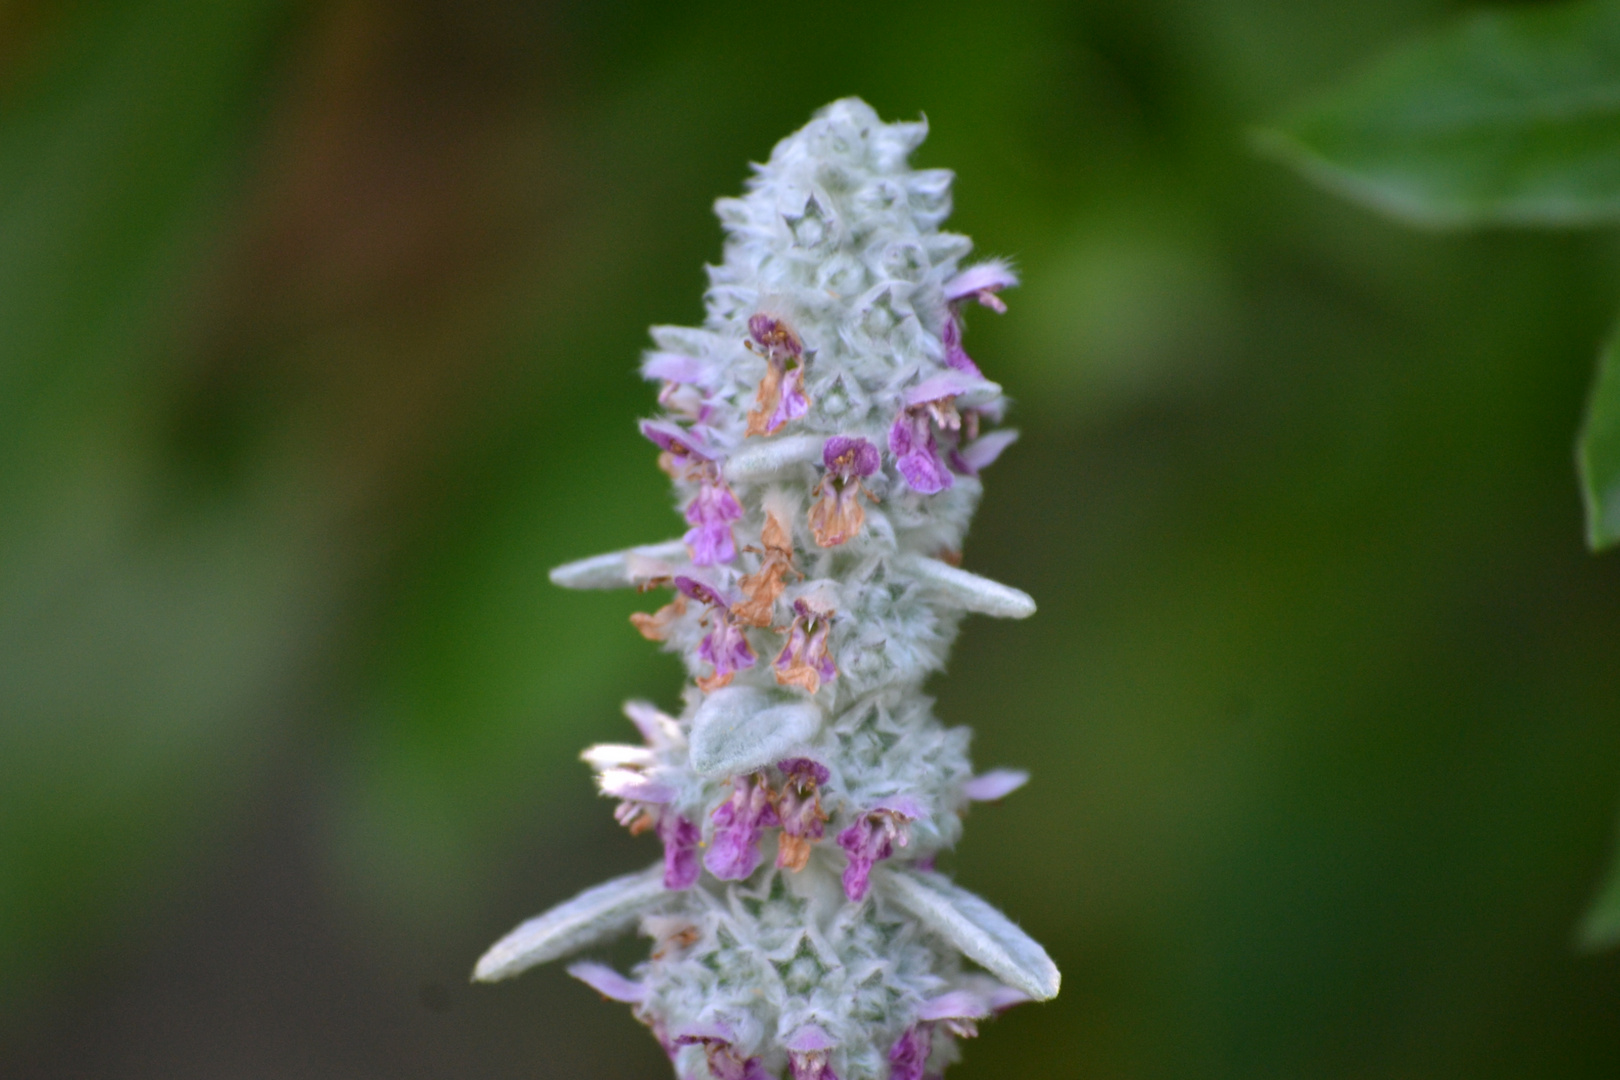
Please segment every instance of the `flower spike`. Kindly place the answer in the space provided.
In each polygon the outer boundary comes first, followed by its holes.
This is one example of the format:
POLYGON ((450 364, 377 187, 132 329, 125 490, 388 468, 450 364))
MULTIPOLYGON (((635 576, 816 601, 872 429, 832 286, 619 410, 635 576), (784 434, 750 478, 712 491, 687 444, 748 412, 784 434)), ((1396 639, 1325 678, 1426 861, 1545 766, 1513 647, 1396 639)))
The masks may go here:
POLYGON ((744 195, 715 205, 727 234, 723 265, 712 268, 703 327, 655 326, 640 370, 656 387, 659 414, 639 425, 673 484, 686 531, 680 539, 584 559, 551 572, 562 587, 668 589, 667 602, 631 616, 637 631, 682 659, 689 678, 678 713, 635 701, 625 707, 642 740, 596 744, 582 754, 622 825, 662 847, 661 862, 582 894, 515 929, 477 963, 476 979, 502 979, 535 964, 596 948, 637 926, 653 942, 646 959, 627 971, 584 959, 568 971, 601 995, 627 1004, 660 1043, 680 1080, 937 1080, 978 1025, 1012 1004, 1055 996, 1060 975, 1045 951, 1005 915, 933 870, 973 803, 1004 799, 1029 778, 1015 769, 973 772, 966 732, 943 727, 921 687, 940 670, 964 612, 1023 619, 1036 609, 1030 596, 958 565, 984 472, 1017 436, 1000 424, 1008 402, 963 348, 964 310, 974 302, 999 312, 1016 275, 998 259, 963 266, 972 243, 940 229, 950 209, 951 173, 908 167, 926 124, 885 124, 862 101, 833 102, 758 165, 744 195))

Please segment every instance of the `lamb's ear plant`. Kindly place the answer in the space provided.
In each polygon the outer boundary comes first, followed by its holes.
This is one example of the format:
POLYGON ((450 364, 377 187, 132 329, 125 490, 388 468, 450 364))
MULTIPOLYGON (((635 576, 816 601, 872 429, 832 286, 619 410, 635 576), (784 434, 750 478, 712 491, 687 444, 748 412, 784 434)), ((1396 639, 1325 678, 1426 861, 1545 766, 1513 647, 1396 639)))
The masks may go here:
MULTIPOLYGON (((1255 133, 1257 148, 1327 188, 1399 220, 1426 228, 1529 227, 1569 228, 1620 225, 1620 0, 1582 0, 1474 14, 1390 52, 1346 85, 1301 107, 1273 127, 1255 133)), ((1587 540, 1594 551, 1620 543, 1620 331, 1603 347, 1576 448, 1576 465, 1586 512, 1587 540)), ((1620 943, 1620 864, 1620 859, 1577 933, 1582 946, 1596 949, 1620 943)))
POLYGON ((642 373, 658 385, 662 415, 639 425, 673 484, 688 530, 681 538, 562 565, 551 576, 563 587, 664 590, 668 602, 631 620, 644 636, 681 655, 691 676, 678 717, 639 701, 624 707, 642 742, 593 746, 583 754, 624 826, 662 841, 659 863, 600 885, 519 926, 479 960, 474 978, 493 981, 602 944, 636 927, 651 941, 649 957, 626 974, 586 959, 567 970, 605 996, 628 1003, 689 1080, 915 1080, 940 1074, 978 1022, 1016 1003, 1056 996, 1060 974, 1041 947, 998 911, 933 869, 936 856, 956 843, 969 804, 1007 796, 1028 778, 1012 769, 972 774, 968 730, 941 725, 921 684, 941 667, 965 612, 1024 618, 1036 609, 1026 594, 959 568, 963 538, 981 492, 980 475, 1016 437, 999 425, 1008 402, 962 347, 966 307, 1005 310, 997 292, 1017 282, 1003 261, 965 265, 970 240, 938 229, 950 211, 950 172, 910 169, 907 157, 926 135, 924 123, 885 124, 859 99, 829 104, 805 128, 779 143, 739 197, 715 205, 726 232, 723 263, 711 268, 703 327, 655 326, 642 373))

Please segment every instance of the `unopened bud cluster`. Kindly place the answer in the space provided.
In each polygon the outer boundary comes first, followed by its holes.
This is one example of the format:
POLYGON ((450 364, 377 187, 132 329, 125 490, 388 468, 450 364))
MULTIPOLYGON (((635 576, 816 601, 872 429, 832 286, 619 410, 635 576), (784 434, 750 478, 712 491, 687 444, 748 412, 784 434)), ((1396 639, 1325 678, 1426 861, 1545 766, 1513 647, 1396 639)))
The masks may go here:
POLYGON ((633 927, 652 940, 650 956, 627 975, 589 960, 568 969, 603 995, 628 1003, 666 1050, 682 1080, 919 1080, 940 1074, 978 1022, 1018 1002, 1055 996, 1060 976, 1044 950, 995 909, 932 870, 936 855, 956 842, 967 805, 1008 795, 1027 778, 1011 769, 972 774, 966 729, 941 725, 920 685, 941 667, 965 611, 1023 618, 1035 610, 1029 596, 958 568, 963 537, 981 490, 979 475, 1016 437, 999 424, 1006 401, 962 347, 964 308, 973 303, 1004 311, 998 292, 1017 281, 1000 261, 962 267, 971 242, 938 227, 950 211, 950 173, 907 167, 925 124, 883 124, 865 103, 849 98, 825 107, 804 129, 779 143, 741 197, 716 204, 727 234, 723 263, 711 269, 703 328, 655 327, 642 371, 660 385, 661 416, 640 425, 673 482, 688 531, 678 540, 587 559, 552 572, 558 585, 663 591, 668 602, 631 620, 644 636, 683 656, 691 677, 679 718, 639 701, 625 706, 642 742, 591 747, 584 755, 622 824, 663 844, 658 864, 599 886, 518 927, 479 961, 475 977, 493 980, 606 942, 633 927))

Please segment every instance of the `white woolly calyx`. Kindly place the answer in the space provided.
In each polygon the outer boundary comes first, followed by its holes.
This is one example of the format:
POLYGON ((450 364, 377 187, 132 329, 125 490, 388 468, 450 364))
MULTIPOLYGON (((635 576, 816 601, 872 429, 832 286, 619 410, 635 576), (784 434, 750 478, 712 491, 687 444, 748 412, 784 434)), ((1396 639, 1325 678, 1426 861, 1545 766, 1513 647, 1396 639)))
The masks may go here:
POLYGON ((640 702, 626 706, 645 743, 591 747, 584 756, 624 825, 662 840, 662 865, 602 885, 522 925, 480 960, 474 978, 493 980, 598 944, 639 922, 654 948, 628 977, 592 961, 568 969, 609 998, 629 1002, 670 1054, 682 1079, 915 1080, 941 1072, 979 1020, 1020 1001, 1054 997, 1060 975, 1042 948, 992 907, 931 870, 936 853, 955 844, 968 803, 1003 798, 1028 778, 1013 769, 972 776, 965 730, 941 726, 919 686, 941 665, 964 612, 1023 619, 1036 609, 1029 595, 959 568, 959 553, 985 470, 1017 437, 999 424, 1007 401, 961 346, 967 304, 1005 311, 998 292, 1017 281, 1005 261, 959 266, 972 248, 967 238, 938 230, 950 207, 950 173, 909 169, 906 158, 927 133, 923 123, 884 125, 866 104, 852 98, 830 104, 759 166, 745 196, 716 203, 727 235, 722 263, 711 268, 702 328, 656 327, 642 373, 659 384, 661 416, 640 425, 674 484, 689 531, 680 539, 582 560, 551 572, 563 587, 669 589, 667 604, 631 619, 641 634, 682 656, 692 677, 678 718, 640 702))

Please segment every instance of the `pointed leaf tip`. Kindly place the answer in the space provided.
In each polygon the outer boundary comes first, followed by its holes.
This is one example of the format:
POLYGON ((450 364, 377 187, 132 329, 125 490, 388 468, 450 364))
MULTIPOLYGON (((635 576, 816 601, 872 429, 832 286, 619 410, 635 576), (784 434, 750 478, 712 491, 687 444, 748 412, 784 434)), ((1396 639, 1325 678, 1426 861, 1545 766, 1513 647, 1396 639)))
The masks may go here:
POLYGON ((962 570, 940 560, 926 557, 914 557, 910 562, 910 570, 927 587, 966 610, 995 617, 1023 619, 1035 613, 1037 605, 1027 593, 976 574, 962 570))
POLYGON ((1057 997, 1062 976, 1043 948, 990 904, 936 873, 882 866, 874 876, 888 897, 969 958, 1007 984, 1039 1001, 1057 997))
POLYGON ((536 917, 526 921, 497 942, 478 961, 472 976, 474 981, 492 982, 511 977, 533 966, 559 958, 615 936, 631 926, 641 914, 668 896, 663 883, 663 867, 661 862, 643 871, 626 875, 594 887, 536 917))
POLYGON ((678 539, 657 544, 641 546, 595 556, 560 565, 550 570, 549 577, 553 584, 566 588, 584 590, 632 587, 636 582, 633 564, 637 561, 655 562, 664 561, 685 563, 689 557, 685 544, 678 539))

